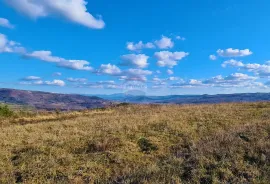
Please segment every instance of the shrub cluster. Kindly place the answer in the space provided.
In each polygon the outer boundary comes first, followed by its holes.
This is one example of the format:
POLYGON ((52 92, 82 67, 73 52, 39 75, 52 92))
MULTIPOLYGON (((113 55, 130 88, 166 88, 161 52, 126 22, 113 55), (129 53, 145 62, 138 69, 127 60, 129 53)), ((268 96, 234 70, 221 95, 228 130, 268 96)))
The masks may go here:
POLYGON ((0 117, 10 117, 14 115, 14 112, 6 105, 0 105, 0 117))

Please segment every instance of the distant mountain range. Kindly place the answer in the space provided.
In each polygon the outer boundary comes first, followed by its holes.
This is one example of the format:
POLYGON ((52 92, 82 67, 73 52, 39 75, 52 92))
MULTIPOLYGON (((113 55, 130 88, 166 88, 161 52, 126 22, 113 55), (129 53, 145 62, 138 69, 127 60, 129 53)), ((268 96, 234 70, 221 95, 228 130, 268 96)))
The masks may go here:
POLYGON ((59 109, 60 110, 79 110, 95 108, 101 108, 111 106, 111 105, 124 102, 128 103, 151 104, 149 103, 160 104, 194 104, 213 103, 236 102, 251 102, 266 101, 270 101, 270 93, 253 93, 231 94, 205 95, 179 95, 157 96, 151 96, 127 94, 122 93, 109 95, 99 95, 93 96, 87 95, 65 94, 52 93, 36 91, 32 91, 9 89, 0 89, 0 103, 6 103, 26 106, 36 108, 36 109, 53 110, 59 109))
POLYGON ((75 95, 69 94, 61 94, 44 92, 34 91, 30 91, 10 89, 0 89, 0 103, 7 103, 11 104, 22 105, 32 107, 38 109, 53 110, 57 109, 62 110, 79 110, 95 108, 100 108, 112 105, 112 102, 103 99, 98 97, 92 96, 75 95))
POLYGON ((249 102, 266 101, 270 101, 270 93, 252 93, 232 94, 228 94, 206 95, 178 95, 158 96, 138 96, 120 93, 121 94, 105 95, 96 95, 101 98, 114 101, 132 103, 147 103, 178 104, 192 104, 213 103, 234 102, 249 102))

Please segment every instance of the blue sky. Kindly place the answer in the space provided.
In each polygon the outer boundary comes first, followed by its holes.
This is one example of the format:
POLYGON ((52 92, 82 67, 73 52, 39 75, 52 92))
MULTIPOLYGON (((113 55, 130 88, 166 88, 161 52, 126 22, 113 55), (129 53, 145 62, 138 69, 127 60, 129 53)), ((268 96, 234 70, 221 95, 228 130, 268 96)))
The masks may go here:
POLYGON ((140 90, 150 95, 189 94, 204 94, 254 92, 270 92, 270 81, 270 59, 269 55, 270 41, 269 11, 270 3, 264 0, 258 2, 250 0, 218 0, 207 0, 203 1, 191 0, 144 1, 140 0, 129 2, 121 0, 110 2, 103 0, 0 0, 0 87, 67 93, 102 94, 122 93, 131 90, 140 90))

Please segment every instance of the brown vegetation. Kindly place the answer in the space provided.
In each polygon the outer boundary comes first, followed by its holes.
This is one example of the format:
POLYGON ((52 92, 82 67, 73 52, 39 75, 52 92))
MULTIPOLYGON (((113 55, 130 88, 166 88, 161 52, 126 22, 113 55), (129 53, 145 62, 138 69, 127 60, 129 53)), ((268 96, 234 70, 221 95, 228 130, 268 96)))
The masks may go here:
POLYGON ((10 116, 1 118, 0 147, 0 183, 118 183, 242 183, 270 183, 270 103, 239 103, 208 105, 128 105, 78 112, 31 114, 10 114, 10 116))

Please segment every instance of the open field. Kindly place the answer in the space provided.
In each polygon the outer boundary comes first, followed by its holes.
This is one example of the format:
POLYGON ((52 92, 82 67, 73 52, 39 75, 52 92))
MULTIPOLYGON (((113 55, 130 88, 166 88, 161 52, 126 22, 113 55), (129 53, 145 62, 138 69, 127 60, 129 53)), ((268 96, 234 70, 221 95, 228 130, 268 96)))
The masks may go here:
POLYGON ((184 183, 270 183, 270 102, 261 102, 259 103, 238 103, 207 105, 121 105, 114 107, 77 112, 63 112, 33 114, 29 113, 9 114, 5 117, 1 117, 0 146, 0 183, 86 183, 173 183, 177 184, 184 183))

